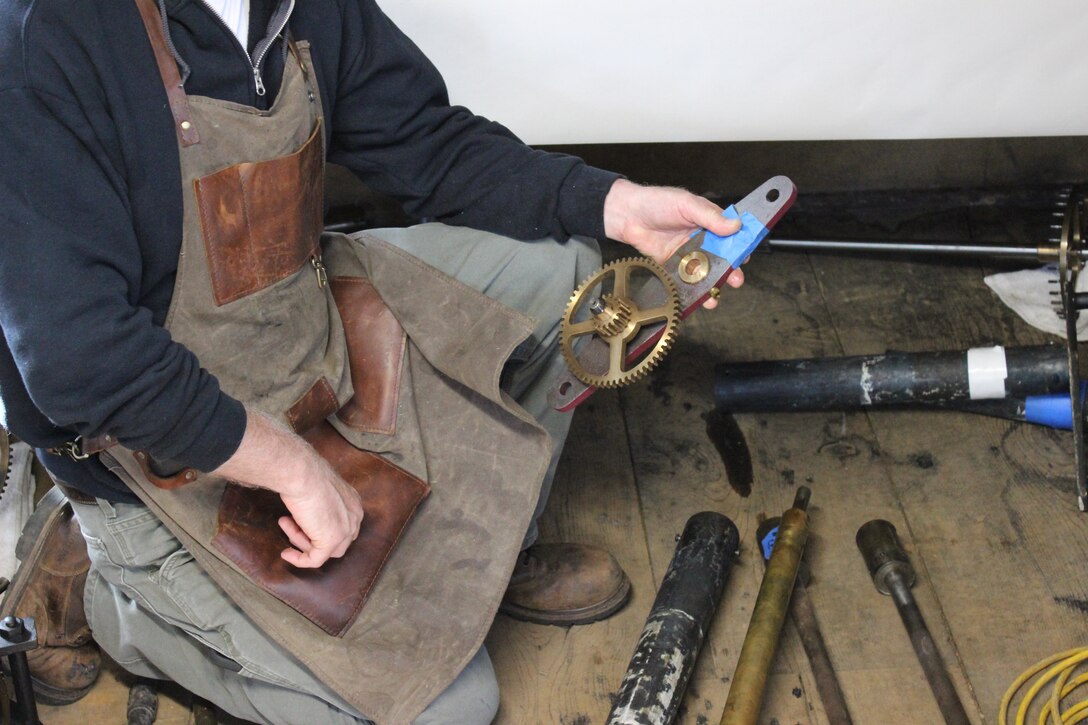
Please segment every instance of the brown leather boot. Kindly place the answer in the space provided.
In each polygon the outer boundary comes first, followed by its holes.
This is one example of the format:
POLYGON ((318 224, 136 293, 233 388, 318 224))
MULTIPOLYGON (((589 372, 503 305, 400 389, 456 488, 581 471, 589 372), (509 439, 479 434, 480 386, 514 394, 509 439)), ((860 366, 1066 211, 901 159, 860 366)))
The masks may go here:
POLYGON ((499 611, 514 618, 531 622, 564 626, 589 623, 609 617, 620 609, 630 597, 630 582, 628 577, 611 554, 599 548, 584 545, 564 543, 560 544, 537 544, 524 551, 519 558, 499 611))
POLYGON ((36 698, 43 704, 62 705, 77 701, 90 690, 100 671, 101 655, 93 641, 84 611, 83 592, 89 564, 85 541, 66 498, 58 488, 53 488, 39 503, 24 529, 15 552, 21 564, 0 609, 0 618, 12 614, 21 617, 34 617, 40 647, 27 654, 36 698))

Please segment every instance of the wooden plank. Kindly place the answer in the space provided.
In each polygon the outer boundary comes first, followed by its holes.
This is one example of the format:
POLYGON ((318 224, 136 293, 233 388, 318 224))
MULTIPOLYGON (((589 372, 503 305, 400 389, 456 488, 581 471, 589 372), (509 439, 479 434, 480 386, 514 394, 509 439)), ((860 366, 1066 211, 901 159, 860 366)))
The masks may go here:
POLYGON ((541 524, 541 541, 573 541, 601 546, 613 552, 632 580, 632 601, 608 621, 568 628, 528 624, 499 616, 487 642, 499 680, 503 700, 497 724, 557 723, 576 725, 604 722, 611 707, 611 698, 620 683, 655 595, 625 434, 615 392, 602 391, 578 408, 556 479, 556 486, 541 524))

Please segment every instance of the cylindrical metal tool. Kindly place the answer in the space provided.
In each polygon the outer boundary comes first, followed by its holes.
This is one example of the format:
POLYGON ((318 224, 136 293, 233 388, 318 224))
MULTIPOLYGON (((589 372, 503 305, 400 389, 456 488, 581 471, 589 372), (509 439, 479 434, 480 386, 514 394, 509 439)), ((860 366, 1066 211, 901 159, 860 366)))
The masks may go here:
POLYGON ((867 522, 857 532, 856 541, 879 593, 891 596, 894 601, 945 721, 949 725, 970 725, 964 707, 957 694, 924 619, 911 592, 911 588, 915 580, 915 573, 906 552, 899 541, 895 527, 889 521, 877 519, 867 522))
POLYGON ((1033 346, 916 353, 894 352, 878 355, 723 364, 716 367, 715 398, 718 409, 731 412, 821 411, 908 405, 960 408, 1002 416, 1016 413, 999 403, 1005 397, 1022 400, 1028 396, 1069 391, 1069 378, 1066 352, 1062 346, 1033 346), (996 369, 972 362, 989 358, 997 361, 996 369))
MULTIPOLYGON (((818 692, 830 725, 852 725, 852 719, 849 713, 842 690, 834 670, 808 591, 808 576, 806 563, 802 560, 792 596, 789 612, 798 632, 811 667, 818 692)), ((756 537, 765 561, 770 558, 780 522, 778 517, 764 521, 757 529, 756 537)))
POLYGON ((811 491, 802 485, 798 490, 792 507, 783 513, 771 556, 768 562, 733 678, 721 720, 721 725, 755 725, 760 711, 767 680, 786 616, 808 534, 808 521, 807 508, 811 491))
POLYGON ((654 602, 607 721, 608 725, 666 725, 672 722, 682 701, 685 690, 709 625, 723 593, 739 543, 739 531, 730 519, 716 512, 701 512, 688 520, 654 602))

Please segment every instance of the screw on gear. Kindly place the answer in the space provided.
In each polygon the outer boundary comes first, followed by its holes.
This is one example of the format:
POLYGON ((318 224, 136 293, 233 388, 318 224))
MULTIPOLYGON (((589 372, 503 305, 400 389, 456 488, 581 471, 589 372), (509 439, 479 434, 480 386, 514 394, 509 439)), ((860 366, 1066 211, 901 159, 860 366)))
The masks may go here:
POLYGON ((681 315, 679 291, 672 277, 658 264, 647 258, 625 258, 608 264, 586 279, 574 292, 563 315, 560 338, 562 353, 573 375, 588 385, 605 388, 619 387, 641 378, 657 365, 674 342, 681 315))

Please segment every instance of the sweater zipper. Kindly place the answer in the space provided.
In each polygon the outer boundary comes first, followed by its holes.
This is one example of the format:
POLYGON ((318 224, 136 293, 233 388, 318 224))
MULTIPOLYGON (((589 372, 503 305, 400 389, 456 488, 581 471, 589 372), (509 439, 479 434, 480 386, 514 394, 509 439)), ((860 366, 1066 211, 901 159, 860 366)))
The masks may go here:
MULTIPOLYGON (((261 73, 261 67, 273 42, 283 31, 286 26, 295 6, 295 0, 290 0, 284 12, 282 3, 278 12, 278 17, 274 31, 268 34, 255 48, 256 58, 252 57, 247 48, 238 43, 246 57, 252 72, 257 96, 262 97, 266 95, 266 90, 261 73)), ((205 0, 201 0, 202 4, 226 26, 225 21, 220 13, 205 0)), ((232 30, 230 35, 234 35, 232 30)))

